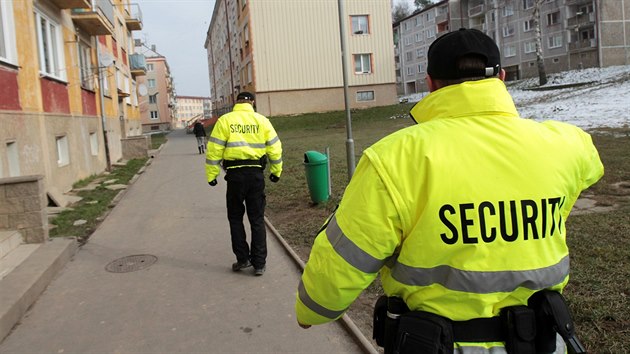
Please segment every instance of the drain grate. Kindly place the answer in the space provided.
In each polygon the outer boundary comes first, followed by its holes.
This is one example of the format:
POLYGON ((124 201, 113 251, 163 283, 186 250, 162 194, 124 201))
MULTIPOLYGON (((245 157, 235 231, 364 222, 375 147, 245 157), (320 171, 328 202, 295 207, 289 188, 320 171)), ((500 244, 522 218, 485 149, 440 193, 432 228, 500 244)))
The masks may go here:
POLYGON ((133 255, 120 258, 115 260, 111 262, 105 267, 106 271, 114 273, 124 273, 131 272, 147 268, 153 264, 157 261, 157 257, 152 255, 148 255, 133 255))

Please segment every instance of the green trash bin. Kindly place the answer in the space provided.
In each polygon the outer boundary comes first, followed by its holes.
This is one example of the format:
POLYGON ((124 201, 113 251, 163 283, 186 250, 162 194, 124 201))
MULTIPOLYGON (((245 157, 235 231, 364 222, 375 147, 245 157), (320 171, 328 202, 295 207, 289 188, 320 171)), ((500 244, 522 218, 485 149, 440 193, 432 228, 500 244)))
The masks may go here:
POLYGON ((329 197, 328 156, 317 151, 308 151, 304 153, 304 163, 307 183, 312 201, 314 203, 318 203, 327 201, 329 197))

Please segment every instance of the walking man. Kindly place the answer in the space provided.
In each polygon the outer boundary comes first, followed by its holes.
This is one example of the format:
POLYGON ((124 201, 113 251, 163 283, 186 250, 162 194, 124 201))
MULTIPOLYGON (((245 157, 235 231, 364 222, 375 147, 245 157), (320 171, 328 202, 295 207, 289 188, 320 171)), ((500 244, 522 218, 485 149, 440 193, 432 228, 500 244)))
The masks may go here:
POLYGON ((206 132, 204 127, 202 123, 198 121, 196 121, 193 127, 193 132, 195 136, 197 141, 198 149, 199 154, 202 154, 206 151, 204 150, 205 146, 206 132))
POLYGON ((232 111, 220 117, 215 124, 208 143, 206 155, 206 173, 209 186, 216 186, 221 165, 225 171, 227 184, 226 204, 231 236, 232 250, 236 257, 236 261, 232 266, 232 270, 236 271, 253 266, 255 275, 259 276, 264 274, 266 267, 267 248, 266 243, 266 227, 264 222, 265 198, 265 182, 263 173, 268 159, 270 166, 270 181, 278 182, 282 172, 282 146, 277 134, 270 121, 264 116, 254 111, 255 96, 248 92, 240 92, 232 111), (247 242, 243 219, 246 210, 251 228, 251 247, 247 242))
POLYGON ((596 183, 603 176, 603 166, 589 135, 577 127, 556 121, 537 122, 520 118, 504 83, 505 73, 501 68, 499 49, 492 39, 478 30, 463 29, 443 35, 434 41, 428 51, 427 83, 431 92, 411 109, 410 114, 417 124, 389 135, 366 149, 337 209, 315 240, 297 292, 296 305, 297 322, 304 328, 338 319, 356 298, 379 274, 386 296, 383 310, 376 310, 375 336, 388 353, 565 353, 564 344, 555 333, 556 328, 567 344, 577 346, 569 316, 561 316, 562 325, 553 326, 543 304, 551 304, 553 315, 569 313, 562 301, 555 301, 569 280, 569 254, 565 221, 581 191, 596 183))

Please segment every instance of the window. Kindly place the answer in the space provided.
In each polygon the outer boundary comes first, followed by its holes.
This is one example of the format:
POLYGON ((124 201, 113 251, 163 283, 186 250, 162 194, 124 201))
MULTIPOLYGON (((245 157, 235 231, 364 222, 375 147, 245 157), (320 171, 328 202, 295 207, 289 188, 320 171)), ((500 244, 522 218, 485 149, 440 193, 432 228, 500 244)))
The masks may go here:
POLYGON ((357 92, 357 101, 373 101, 374 99, 374 91, 361 91, 357 92))
POLYGON ((424 72, 423 65, 424 64, 418 64, 417 67, 418 73, 420 74, 424 72))
POLYGON ((422 33, 416 33, 415 37, 415 41, 417 42, 421 42, 423 39, 422 33))
POLYGON ((502 28, 503 32, 503 37, 508 37, 514 35, 515 30, 513 26, 507 25, 502 28))
POLYGON ((156 86, 156 80, 154 79, 148 79, 147 82, 149 88, 155 88, 156 86))
POLYGON ((407 76, 409 76, 413 75, 413 68, 411 67, 407 67, 407 76))
POLYGON ((99 148, 98 147, 98 137, 96 132, 94 132, 89 134, 90 140, 90 145, 91 155, 93 156, 97 156, 99 148))
POLYGON ((149 95, 149 102, 150 104, 154 104, 157 103, 157 94, 153 94, 155 95, 149 95))
POLYGON ((146 64, 146 68, 147 72, 151 72, 154 71, 154 64, 150 63, 148 64, 146 64))
POLYGON ((416 52, 416 56, 417 58, 421 58, 424 57, 424 50, 422 49, 417 49, 416 52))
POLYGON ((507 57, 512 57, 516 55, 516 47, 513 45, 508 45, 504 47, 504 55, 507 59, 507 57))
POLYGON ((0 61, 4 61, 15 64, 17 61, 15 43, 15 29, 13 19, 13 12, 12 1, 0 1, 0 61))
POLYGON ((356 54, 354 56, 355 70, 355 74, 368 74, 372 72, 371 67, 371 54, 356 54))
POLYGON ((412 59, 412 52, 406 52, 406 61, 411 61, 412 59))
POLYGON ((555 25, 559 23, 560 13, 561 12, 557 11, 552 13, 547 14, 547 25, 550 26, 555 25))
POLYGON ((153 119, 158 119, 158 111, 150 111, 150 118, 153 119))
POLYGON ((10 142, 6 144, 8 161, 8 171, 9 177, 15 177, 20 176, 19 154, 18 147, 16 142, 10 142))
POLYGON ((509 3, 508 5, 507 3, 503 9, 503 17, 506 17, 514 15, 514 8, 513 4, 509 3))
POLYGON ((411 45, 412 40, 410 36, 406 36, 408 37, 405 37, 405 45, 411 45))
POLYGON ((416 26, 420 26, 422 23, 421 17, 419 16, 418 15, 415 19, 415 24, 416 26))
POLYGON ((524 43, 524 52, 527 53, 532 53, 536 51, 536 43, 533 41, 529 42, 524 43))
POLYGON ((92 70, 91 55, 91 47, 84 42, 79 40, 78 47, 78 55, 79 59, 80 71, 81 87, 85 89, 92 90, 94 89, 92 70))
POLYGON ((68 140, 66 136, 56 137, 57 153, 58 160, 57 161, 59 167, 64 166, 69 164, 69 157, 68 140))
POLYGON ((352 32, 354 34, 369 34, 368 21, 368 16, 366 15, 353 15, 355 16, 351 16, 352 32))
POLYGON ((105 69, 101 71, 101 78, 103 86, 103 93, 108 96, 110 95, 109 88, 109 80, 108 78, 109 74, 109 70, 110 69, 106 68, 105 69))
POLYGON ((522 0, 523 4, 523 8, 525 9, 529 9, 533 7, 534 5, 534 1, 536 0, 522 0))
POLYGON ((527 32, 533 30, 534 26, 534 20, 532 19, 529 20, 524 22, 523 25, 524 32, 527 32))
POLYGON ((435 18, 435 15, 433 11, 428 11, 426 14, 426 21, 429 22, 433 22, 435 18))
POLYGON ((426 38, 431 38, 435 37, 435 28, 429 28, 426 32, 426 38))
POLYGON ((549 37, 548 38, 548 48, 556 48, 561 47, 563 43, 561 34, 556 34, 558 35, 553 35, 549 37))
POLYGON ((46 16, 36 10, 35 13, 35 20, 39 53, 40 73, 65 81, 65 71, 62 66, 64 62, 62 43, 63 44, 61 27, 55 22, 46 16))

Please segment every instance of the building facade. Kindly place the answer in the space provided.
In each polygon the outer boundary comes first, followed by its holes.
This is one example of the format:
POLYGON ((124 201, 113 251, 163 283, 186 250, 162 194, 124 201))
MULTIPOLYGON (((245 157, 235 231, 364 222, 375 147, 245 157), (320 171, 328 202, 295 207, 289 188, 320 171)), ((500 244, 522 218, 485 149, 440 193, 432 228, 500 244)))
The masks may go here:
POLYGON ((540 27, 540 48, 547 73, 592 67, 599 67, 630 64, 630 0, 443 0, 394 24, 397 86, 400 95, 426 91, 426 55, 429 45, 442 34, 462 27, 479 29, 494 39, 502 54, 502 65, 506 71, 508 80, 513 80, 538 76, 536 27, 540 27), (540 15, 534 19, 535 8, 540 15))
POLYGON ((142 86, 142 96, 139 104, 143 133, 167 132, 175 128, 177 123, 176 115, 177 117, 176 92, 168 63, 165 57, 152 52, 153 56, 149 53, 145 53, 146 57, 146 75, 138 80, 138 84, 142 86))
POLYGON ((142 29, 142 17, 139 7, 125 0, 23 0, 25 1, 0 1, 0 154, 0 178, 33 175, 42 175, 47 193, 63 193, 71 189, 74 182, 94 174, 99 174, 123 157, 123 139, 141 134, 140 116, 136 91, 136 77, 144 75, 143 58, 134 55, 132 32, 142 29))
MULTIPOLYGON (((244 90, 257 93, 256 109, 264 115, 281 115, 338 110, 344 110, 343 72, 341 57, 341 41, 338 3, 334 1, 297 2, 291 1, 258 2, 243 0, 217 0, 207 35, 206 44, 212 97, 215 114, 225 113, 233 104, 237 93, 244 90)), ((389 0, 366 1, 349 0, 343 2, 344 37, 347 49, 345 56, 348 71, 349 103, 352 108, 364 108, 396 103, 394 64, 392 53, 391 5, 389 0)))
POLYGON ((184 128, 188 126, 196 120, 202 120, 211 119, 211 101, 210 97, 192 96, 177 96, 176 100, 177 104, 177 113, 176 117, 177 123, 177 128, 184 128))

